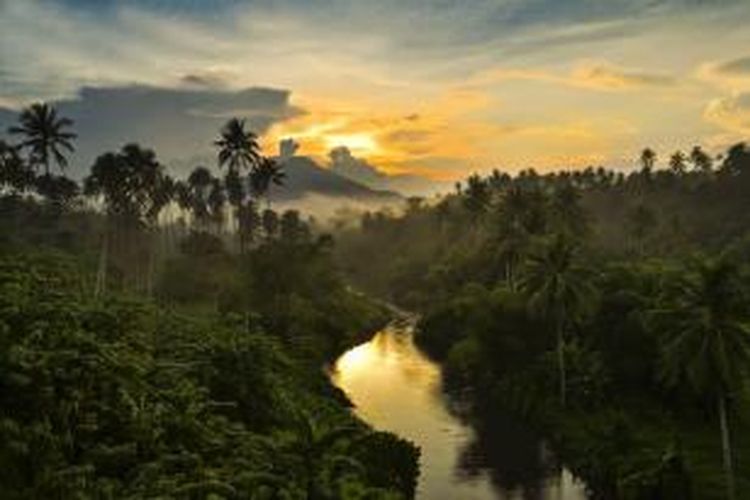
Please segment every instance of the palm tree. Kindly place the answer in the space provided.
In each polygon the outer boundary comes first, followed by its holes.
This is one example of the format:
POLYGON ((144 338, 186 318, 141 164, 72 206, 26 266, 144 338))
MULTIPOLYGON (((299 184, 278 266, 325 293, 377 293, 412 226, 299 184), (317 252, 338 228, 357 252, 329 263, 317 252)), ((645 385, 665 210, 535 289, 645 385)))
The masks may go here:
POLYGON ((516 267, 527 250, 533 234, 538 229, 537 216, 533 215, 540 208, 534 206, 538 201, 535 196, 529 196, 529 189, 524 189, 519 184, 515 184, 506 189, 497 207, 497 223, 496 230, 502 257, 505 262, 505 275, 508 285, 511 290, 515 288, 515 281, 516 267))
POLYGON ((690 160, 695 170, 701 172, 711 172, 713 165, 713 161, 710 155, 704 152, 700 146, 695 146, 691 151, 690 156, 690 160))
POLYGON ((684 153, 677 151, 670 158, 669 162, 671 171, 676 175, 680 176, 684 174, 686 170, 687 159, 684 153))
POLYGON ((649 148, 645 148, 641 153, 640 158, 640 162, 642 166, 643 172, 650 173, 654 166, 656 161, 657 155, 653 150, 649 148))
POLYGON ((196 167, 189 175, 187 181, 187 186, 189 190, 190 210, 192 213, 194 220, 198 223, 199 227, 206 228, 210 217, 210 209, 208 205, 208 198, 213 179, 213 177, 208 169, 204 167, 196 167))
POLYGON ((627 220, 630 232, 633 237, 635 250, 639 255, 643 253, 646 239, 656 228, 658 224, 657 214, 647 206, 643 204, 639 204, 629 211, 627 220))
POLYGON ((224 187, 219 178, 212 178, 211 183, 211 187, 206 201, 210 212, 210 217, 216 226, 219 233, 221 233, 224 220, 224 210, 227 199, 224 187))
POLYGON ((685 381, 697 392, 715 398, 721 436, 723 463, 726 479, 727 499, 734 500, 735 496, 732 450, 729 428, 727 406, 732 394, 747 374, 750 366, 750 326, 748 322, 747 305, 742 294, 737 265, 725 258, 699 260, 679 284, 677 296, 666 308, 657 312, 657 317, 665 317, 664 327, 668 334, 662 350, 662 374, 665 382, 672 387, 680 385, 685 381))
POLYGON ((152 250, 150 238, 146 248, 137 241, 143 227, 150 229, 156 222, 162 209, 168 204, 164 185, 172 183, 164 173, 164 168, 157 160, 154 152, 135 144, 127 144, 117 153, 107 153, 98 157, 84 183, 84 194, 97 198, 104 204, 107 215, 107 227, 104 234, 95 294, 97 296, 104 291, 106 283, 106 274, 110 240, 127 231, 122 241, 112 247, 124 254, 148 251, 148 263, 143 272, 139 272, 143 260, 139 254, 133 261, 125 264, 135 264, 136 269, 133 274, 136 280, 144 278, 143 286, 150 291, 151 284, 152 250))
POLYGON ((34 178, 33 172, 23 160, 19 153, 18 148, 0 140, 0 186, 5 186, 15 193, 21 193, 27 190, 33 184, 34 178))
POLYGON ((245 170, 257 167, 261 161, 260 147, 257 140, 257 136, 253 132, 245 130, 245 121, 235 118, 231 118, 223 127, 220 132, 220 137, 214 143, 218 150, 218 163, 220 168, 226 165, 228 169, 234 171, 245 170))
POLYGON ((268 208, 271 206, 270 194, 270 190, 273 185, 279 186, 283 186, 285 181, 286 175, 281 164, 270 158, 262 158, 257 166, 253 170, 250 175, 250 181, 252 189, 256 196, 265 196, 268 208))
POLYGON ((562 406, 566 406, 566 398, 565 337, 565 330, 568 326, 581 318, 591 308, 594 294, 587 272, 576 264, 576 255, 577 249, 565 235, 557 235, 537 254, 530 256, 525 276, 521 284, 521 288, 527 296, 530 310, 553 324, 556 336, 559 379, 560 401, 562 406))
POLYGON ((55 108, 43 103, 35 103, 22 111, 19 117, 19 125, 8 128, 10 134, 24 136, 20 148, 29 150, 29 162, 34 166, 42 165, 45 170, 45 175, 50 175, 50 164, 53 160, 60 169, 64 170, 68 162, 63 150, 70 152, 75 151, 71 141, 76 138, 76 134, 67 130, 73 125, 72 120, 64 117, 59 117, 55 108))
POLYGON ((267 239, 273 239, 278 231, 279 223, 279 219, 278 214, 274 211, 270 209, 267 209, 262 212, 261 219, 261 223, 265 233, 267 239))
POLYGON ((475 174, 468 177, 466 187, 463 198, 463 203, 465 207, 471 215, 473 222, 477 222, 488 209, 491 199, 491 194, 488 183, 478 175, 475 174))
POLYGON ((258 229, 261 225, 261 217, 257 210, 255 203, 251 200, 248 200, 237 209, 237 214, 240 252, 244 252, 248 245, 253 243, 258 229))
POLYGON ((550 201, 550 206, 553 216, 559 227, 559 230, 567 232, 572 236, 583 236, 588 230, 588 220, 587 215, 581 204, 581 193, 569 182, 562 182, 554 191, 550 201))

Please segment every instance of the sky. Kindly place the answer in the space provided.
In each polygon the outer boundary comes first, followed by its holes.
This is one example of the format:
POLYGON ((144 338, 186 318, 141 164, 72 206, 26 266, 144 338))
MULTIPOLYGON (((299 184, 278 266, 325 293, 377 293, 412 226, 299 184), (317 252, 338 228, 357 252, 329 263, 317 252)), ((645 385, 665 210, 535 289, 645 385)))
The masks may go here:
POLYGON ((214 126, 229 115, 248 116, 270 154, 280 139, 292 137, 301 145, 298 152, 328 161, 330 150, 343 146, 362 163, 388 174, 414 174, 446 182, 495 168, 512 172, 532 166, 542 171, 602 164, 618 168, 632 168, 643 146, 655 148, 664 161, 676 148, 687 149, 699 143, 716 152, 750 134, 750 0, 24 0, 0 0, 0 107, 13 111, 37 99, 61 103, 81 124, 80 135, 115 135, 123 143, 132 137, 166 148, 169 155, 187 157, 198 153, 202 122, 214 126))

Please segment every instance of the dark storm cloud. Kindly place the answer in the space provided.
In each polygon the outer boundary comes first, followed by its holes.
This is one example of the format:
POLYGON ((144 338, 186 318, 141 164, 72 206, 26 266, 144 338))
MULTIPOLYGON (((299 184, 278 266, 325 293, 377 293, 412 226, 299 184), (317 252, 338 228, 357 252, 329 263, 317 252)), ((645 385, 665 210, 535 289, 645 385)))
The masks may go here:
MULTIPOLYGON (((77 98, 53 102, 61 114, 74 120, 74 127, 79 137, 76 144, 76 152, 71 162, 77 173, 87 169, 95 157, 104 151, 116 149, 128 142, 138 142, 145 146, 154 148, 164 161, 183 159, 212 153, 212 143, 220 127, 229 117, 236 116, 246 119, 249 129, 261 135, 273 124, 303 113, 289 103, 290 93, 285 90, 266 88, 250 88, 237 91, 176 89, 141 86, 102 88, 85 87, 81 89, 77 98)), ((4 131, 16 117, 17 112, 0 108, 0 127, 4 131)))

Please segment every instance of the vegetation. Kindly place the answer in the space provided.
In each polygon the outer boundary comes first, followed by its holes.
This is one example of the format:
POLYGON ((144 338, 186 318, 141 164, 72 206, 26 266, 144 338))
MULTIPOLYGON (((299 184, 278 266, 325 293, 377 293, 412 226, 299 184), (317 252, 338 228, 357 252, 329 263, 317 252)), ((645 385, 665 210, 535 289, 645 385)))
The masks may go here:
POLYGON ((585 480, 592 497, 636 499, 744 498, 750 495, 748 392, 750 305, 749 240, 750 148, 740 143, 715 160, 700 147, 668 156, 668 168, 658 169, 658 153, 647 147, 636 160, 637 168, 628 175, 602 168, 541 174, 527 169, 514 177, 497 171, 486 177, 472 176, 451 194, 435 200, 412 200, 402 214, 385 211, 364 214, 358 228, 340 234, 337 256, 356 286, 422 314, 416 339, 420 346, 443 364, 448 389, 472 397, 477 418, 500 406, 527 420, 551 442, 568 467, 585 480))
POLYGON ((228 122, 218 142, 218 166, 228 166, 224 180, 199 166, 185 180, 173 179, 152 150, 133 143, 98 157, 80 189, 74 180, 49 174, 49 164, 66 165, 64 150, 72 150, 73 124, 45 105, 35 105, 21 114, 20 144, 0 143, 0 377, 0 488, 3 498, 176 498, 393 499, 414 497, 419 449, 396 436, 375 431, 353 416, 345 396, 330 383, 324 369, 333 357, 390 319, 383 307, 349 291, 332 262, 333 238, 317 231, 296 212, 257 211, 258 202, 270 185, 283 183, 283 171, 260 153, 256 140, 239 119, 228 122))

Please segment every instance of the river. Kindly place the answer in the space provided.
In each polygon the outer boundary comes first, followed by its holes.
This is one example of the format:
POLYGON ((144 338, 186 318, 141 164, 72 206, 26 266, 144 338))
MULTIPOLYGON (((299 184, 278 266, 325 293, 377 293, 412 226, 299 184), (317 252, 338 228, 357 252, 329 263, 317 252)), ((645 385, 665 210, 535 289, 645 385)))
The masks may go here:
POLYGON ((493 416, 491 424, 470 426, 449 411, 450 401, 442 390, 440 367, 420 352, 413 342, 413 321, 395 322, 373 336, 371 340, 349 350, 339 357, 332 372, 333 382, 345 392, 353 403, 358 416, 378 430, 389 431, 412 441, 421 448, 420 471, 417 498, 427 500, 543 499, 566 500, 582 500, 586 498, 583 488, 565 469, 560 469, 551 453, 527 428, 507 416, 493 416))

